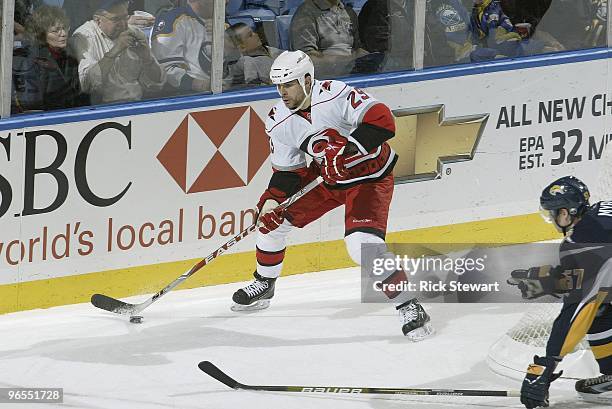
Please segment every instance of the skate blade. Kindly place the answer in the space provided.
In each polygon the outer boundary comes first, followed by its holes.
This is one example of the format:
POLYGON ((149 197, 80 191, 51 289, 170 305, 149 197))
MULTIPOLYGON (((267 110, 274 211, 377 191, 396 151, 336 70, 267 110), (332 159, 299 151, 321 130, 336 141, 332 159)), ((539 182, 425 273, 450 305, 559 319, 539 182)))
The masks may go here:
POLYGON ((580 399, 586 402, 592 403, 596 403, 604 405, 612 405, 612 393, 605 392, 601 394, 597 394, 577 392, 580 399))
POLYGON ((231 306, 231 310, 235 312, 245 312, 262 310, 268 308, 270 304, 270 300, 268 299, 266 300, 259 300, 249 305, 244 305, 235 303, 231 306))
POLYGON ((435 329, 430 323, 426 323, 423 327, 417 328, 404 335, 413 342, 419 342, 431 336, 435 333, 435 329))

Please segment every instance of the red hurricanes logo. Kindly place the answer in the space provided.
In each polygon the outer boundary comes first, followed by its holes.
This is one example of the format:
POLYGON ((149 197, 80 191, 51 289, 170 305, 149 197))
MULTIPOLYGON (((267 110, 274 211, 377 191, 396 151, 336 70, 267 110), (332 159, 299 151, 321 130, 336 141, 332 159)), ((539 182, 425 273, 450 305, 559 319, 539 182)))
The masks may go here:
POLYGON ((322 83, 320 92, 321 94, 323 90, 330 92, 331 90, 331 81, 326 81, 322 83))
POLYGON ((187 115, 156 157, 185 193, 193 193, 245 186, 251 181, 269 155, 268 138, 265 132, 265 125, 251 107, 241 107, 194 112, 187 115))

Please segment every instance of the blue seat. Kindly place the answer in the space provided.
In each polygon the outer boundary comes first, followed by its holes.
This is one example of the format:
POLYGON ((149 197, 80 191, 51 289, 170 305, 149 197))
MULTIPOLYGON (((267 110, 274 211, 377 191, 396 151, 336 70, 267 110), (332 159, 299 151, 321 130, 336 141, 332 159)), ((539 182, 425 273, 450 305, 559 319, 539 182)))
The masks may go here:
POLYGON ((284 10, 286 0, 246 0, 246 5, 248 9, 248 7, 261 8, 265 8, 273 11, 276 15, 280 15, 284 10))
POLYGON ((280 15, 282 16, 277 16, 275 22, 277 31, 278 43, 278 48, 282 49, 289 50, 291 46, 290 39, 290 26, 293 15, 280 15))
POLYGON ((235 13, 232 17, 247 16, 251 16, 256 22, 265 21, 274 21, 277 15, 272 11, 265 8, 246 8, 235 13))
POLYGON ((228 4, 226 6, 226 16, 232 16, 240 10, 242 9, 243 4, 243 0, 229 0, 228 4))
POLYGON ((354 11, 358 14, 367 1, 368 0, 342 0, 345 5, 350 6, 354 9, 354 11))
POLYGON ((64 1, 62 0, 44 0, 43 3, 47 5, 59 7, 61 8, 63 4, 64 1))
POLYGON ((283 14, 294 14, 297 9, 304 1, 305 0, 286 0, 284 9, 283 14))
POLYGON ((237 23, 244 23, 251 27, 252 31, 256 29, 256 23, 253 17, 252 16, 248 16, 244 15, 246 16, 238 16, 228 17, 226 18, 227 22, 231 25, 233 25, 237 23))

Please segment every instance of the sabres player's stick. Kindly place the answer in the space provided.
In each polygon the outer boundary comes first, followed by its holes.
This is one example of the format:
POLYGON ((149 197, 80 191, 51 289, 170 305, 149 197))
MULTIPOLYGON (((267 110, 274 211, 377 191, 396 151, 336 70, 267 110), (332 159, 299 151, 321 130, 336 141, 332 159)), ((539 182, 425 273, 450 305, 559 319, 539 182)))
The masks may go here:
POLYGON ((499 390, 476 390, 442 389, 404 388, 387 388, 344 386, 282 386, 260 385, 249 385, 243 384, 235 380, 225 373, 212 363, 208 361, 202 361, 197 365, 201 370, 218 381, 235 390, 245 390, 268 391, 283 392, 322 393, 373 394, 414 395, 453 396, 476 396, 499 397, 520 397, 520 392, 512 390, 505 391, 499 390))
MULTIPOLYGON (((141 322, 142 317, 137 315, 146 308, 194 274, 230 248, 253 232, 257 229, 257 220, 254 223, 233 237, 213 252, 201 260, 191 268, 144 302, 137 304, 132 304, 101 294, 94 294, 91 298, 91 303, 98 308, 118 314, 125 315, 130 315, 130 322, 141 322)), ((319 177, 311 182, 278 206, 286 209, 300 198, 320 184, 322 179, 319 177)))

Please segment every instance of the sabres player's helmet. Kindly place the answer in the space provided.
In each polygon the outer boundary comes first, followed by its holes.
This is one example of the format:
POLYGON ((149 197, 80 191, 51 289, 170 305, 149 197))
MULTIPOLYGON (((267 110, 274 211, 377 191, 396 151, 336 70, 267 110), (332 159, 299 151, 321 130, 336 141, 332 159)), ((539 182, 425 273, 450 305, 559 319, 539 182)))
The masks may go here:
POLYGON ((312 89, 307 91, 305 85, 305 79, 306 75, 310 75, 312 81, 314 81, 314 66, 310 57, 302 51, 298 50, 296 51, 286 51, 279 55, 274 61, 270 70, 270 77, 272 84, 277 85, 286 83, 295 80, 297 80, 302 87, 306 96, 308 96, 312 89))
POLYGON ((569 214, 573 217, 580 217, 589 207, 589 202, 590 194, 587 186, 580 180, 573 176, 566 176, 556 180, 546 187, 543 191, 540 198, 540 204, 543 217, 550 222, 555 221, 558 210, 564 208, 568 210, 569 214))

